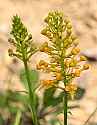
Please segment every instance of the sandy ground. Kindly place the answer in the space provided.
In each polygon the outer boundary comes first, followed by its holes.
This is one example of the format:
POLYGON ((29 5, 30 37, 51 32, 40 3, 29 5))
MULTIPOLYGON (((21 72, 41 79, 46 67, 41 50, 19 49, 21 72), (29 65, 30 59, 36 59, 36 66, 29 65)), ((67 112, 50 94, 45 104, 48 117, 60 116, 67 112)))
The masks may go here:
MULTIPOLYGON (((72 21, 73 26, 74 30, 78 37, 80 42, 80 46, 82 50, 82 52, 84 52, 88 49, 92 55, 96 56, 97 57, 97 10, 97 0, 0 0, 0 71, 1 69, 0 76, 0 88, 3 89, 9 87, 8 80, 9 82, 11 78, 11 82, 13 88, 17 89, 21 89, 22 88, 20 84, 16 84, 20 82, 17 73, 22 65, 15 62, 15 65, 10 57, 8 57, 7 50, 9 46, 7 40, 9 36, 10 27, 11 23, 11 17, 16 14, 18 14, 22 19, 25 24, 28 28, 29 31, 33 34, 33 38, 36 42, 40 43, 42 42, 44 38, 40 34, 40 29, 42 28, 43 24, 43 20, 44 18, 50 10, 57 9, 63 11, 65 15, 69 17, 72 21), (9 73, 10 70, 10 75, 9 73)), ((96 95, 97 89, 97 62, 93 63, 91 63, 91 70, 84 74, 82 76, 78 81, 78 82, 82 87, 86 88, 86 92, 85 96, 81 101, 75 102, 73 103, 76 103, 80 105, 80 109, 75 109, 71 112, 73 112, 73 116, 70 116, 70 122, 74 125, 82 125, 82 124, 93 111, 94 109, 97 105, 97 93, 96 95)), ((97 115, 96 113, 95 115, 92 119, 92 121, 96 123, 95 125, 97 125, 97 115)), ((34 63, 36 62, 39 57, 38 55, 37 57, 34 61, 34 63)))

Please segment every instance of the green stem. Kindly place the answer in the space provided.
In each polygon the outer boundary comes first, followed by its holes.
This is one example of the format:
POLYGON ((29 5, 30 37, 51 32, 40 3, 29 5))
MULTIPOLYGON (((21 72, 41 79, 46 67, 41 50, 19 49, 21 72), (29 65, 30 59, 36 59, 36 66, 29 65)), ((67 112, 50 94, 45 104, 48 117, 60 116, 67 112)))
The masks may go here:
MULTIPOLYGON (((64 125, 67 125, 67 115, 68 103, 67 92, 65 91, 63 99, 63 103, 64 107, 63 105, 64 109, 64 125)), ((64 62, 64 58, 62 56, 61 58, 61 67, 62 73, 64 77, 64 86, 66 86, 66 74, 64 70, 65 70, 64 62)))
POLYGON ((21 116, 22 114, 20 110, 18 110, 16 116, 15 122, 14 125, 19 125, 20 124, 21 116))
POLYGON ((30 77, 29 70, 27 62, 28 61, 27 59, 27 55, 26 51, 28 51, 24 49, 23 43, 22 42, 21 49, 23 60, 24 65, 25 69, 25 73, 28 85, 28 91, 30 103, 30 107, 32 116, 32 125, 38 125, 38 121, 36 109, 35 96, 35 94, 33 90, 32 89, 32 85, 30 79, 29 75, 30 77))
POLYGON ((28 66, 26 61, 24 61, 25 72, 28 84, 29 93, 30 105, 31 110, 32 114, 33 122, 34 125, 38 125, 37 115, 35 107, 35 97, 34 93, 31 88, 32 88, 31 85, 31 83, 29 75, 29 71, 28 66))
POLYGON ((65 92, 64 94, 64 98, 63 101, 64 99, 63 105, 64 103, 64 125, 67 125, 67 105, 68 107, 67 98, 67 92, 65 92))

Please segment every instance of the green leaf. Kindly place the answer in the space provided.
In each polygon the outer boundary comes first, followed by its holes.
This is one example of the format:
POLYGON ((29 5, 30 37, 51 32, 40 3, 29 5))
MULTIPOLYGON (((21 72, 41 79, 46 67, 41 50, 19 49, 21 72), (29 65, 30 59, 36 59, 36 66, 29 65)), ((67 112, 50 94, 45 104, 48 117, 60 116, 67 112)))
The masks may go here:
POLYGON ((56 89, 54 88, 50 88, 46 90, 45 90, 43 99, 43 103, 45 107, 52 106, 56 106, 60 104, 58 103, 61 103, 63 99, 64 93, 62 92, 56 97, 54 97, 54 96, 56 89))
POLYGON ((15 106, 8 105, 10 106, 8 106, 8 110, 12 115, 16 115, 16 114, 18 110, 19 109, 21 109, 19 107, 15 106))
POLYGON ((0 125, 4 125, 4 120, 2 116, 0 114, 0 125))
POLYGON ((7 104, 8 104, 7 101, 6 95, 4 93, 0 93, 0 108, 6 108, 7 104))
POLYGON ((52 125, 62 125, 62 124, 59 119, 52 119, 48 122, 52 125))
POLYGON ((82 99, 85 93, 85 89, 83 88, 78 87, 77 92, 76 90, 75 100, 79 100, 82 99))
MULTIPOLYGON (((32 85, 32 89, 35 89, 37 85, 39 78, 38 72, 35 70, 29 70, 30 78, 30 80, 32 84, 31 87, 32 85)), ((20 73, 20 79, 26 89, 28 89, 28 85, 26 77, 25 70, 23 68, 20 73)))
POLYGON ((20 93, 11 91, 12 90, 9 90, 3 93, 0 93, 0 102, 1 100, 0 104, 0 108, 3 108, 4 110, 8 109, 10 113, 15 114, 16 113, 18 108, 19 108, 19 106, 13 105, 11 104, 18 103, 22 104, 22 110, 23 110, 26 108, 24 107, 28 105, 28 100, 29 102, 27 95, 24 95, 20 93))
POLYGON ((24 104, 26 104, 28 102, 28 98, 27 95, 17 92, 14 92, 10 90, 11 91, 6 92, 8 93, 8 101, 11 102, 20 102, 24 104))

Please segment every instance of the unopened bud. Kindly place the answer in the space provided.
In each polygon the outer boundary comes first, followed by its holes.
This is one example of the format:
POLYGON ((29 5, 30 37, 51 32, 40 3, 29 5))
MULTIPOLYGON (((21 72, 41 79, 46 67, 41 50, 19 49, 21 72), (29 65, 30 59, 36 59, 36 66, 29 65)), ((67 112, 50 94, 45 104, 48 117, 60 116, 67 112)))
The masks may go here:
POLYGON ((80 56, 80 61, 86 61, 88 59, 84 56, 80 56))
POLYGON ((90 66, 89 64, 84 64, 83 66, 83 70, 88 70, 90 66))
POLYGON ((71 52, 71 54, 76 55, 80 52, 80 49, 78 48, 73 48, 71 52))
POLYGON ((28 40, 31 40, 32 39, 32 35, 30 34, 29 33, 28 40))
POLYGON ((76 71, 75 69, 74 76, 79 77, 80 77, 80 75, 81 71, 77 69, 76 71))
POLYGON ((12 49, 8 49, 9 56, 13 56, 13 50, 12 49))

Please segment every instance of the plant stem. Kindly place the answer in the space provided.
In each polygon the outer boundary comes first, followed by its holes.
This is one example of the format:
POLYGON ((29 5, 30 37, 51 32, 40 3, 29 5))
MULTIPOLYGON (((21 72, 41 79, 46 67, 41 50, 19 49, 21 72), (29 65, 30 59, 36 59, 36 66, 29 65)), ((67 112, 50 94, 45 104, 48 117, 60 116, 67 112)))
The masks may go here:
POLYGON ((30 77, 28 65, 27 63, 28 59, 27 61, 27 56, 26 51, 28 51, 24 49, 23 43, 22 42, 21 48, 23 60, 24 65, 25 69, 25 73, 28 85, 28 91, 30 103, 30 106, 32 118, 32 125, 38 125, 38 122, 36 109, 35 96, 34 90, 32 89, 32 85, 30 79, 29 75, 30 77))
POLYGON ((19 125, 20 124, 21 116, 22 114, 20 110, 18 110, 16 116, 15 122, 14 125, 19 125))
POLYGON ((34 93, 31 88, 32 88, 31 85, 31 83, 29 75, 29 71, 27 63, 28 62, 24 60, 24 64, 26 77, 27 79, 29 92, 30 106, 32 114, 32 119, 33 117, 32 121, 33 119, 33 124, 36 125, 38 125, 37 115, 35 107, 35 97, 34 93))
POLYGON ((68 106, 67 99, 67 92, 65 92, 64 95, 64 100, 63 98, 64 103, 63 101, 64 107, 64 125, 67 125, 67 104, 68 106))
MULTIPOLYGON (((64 91, 63 103, 64 111, 64 125, 67 125, 67 116, 68 102, 67 93, 68 92, 64 91)), ((64 86, 66 86, 66 74, 64 70, 65 70, 64 62, 64 58, 62 56, 61 58, 61 66, 62 74, 64 78, 64 86)))

